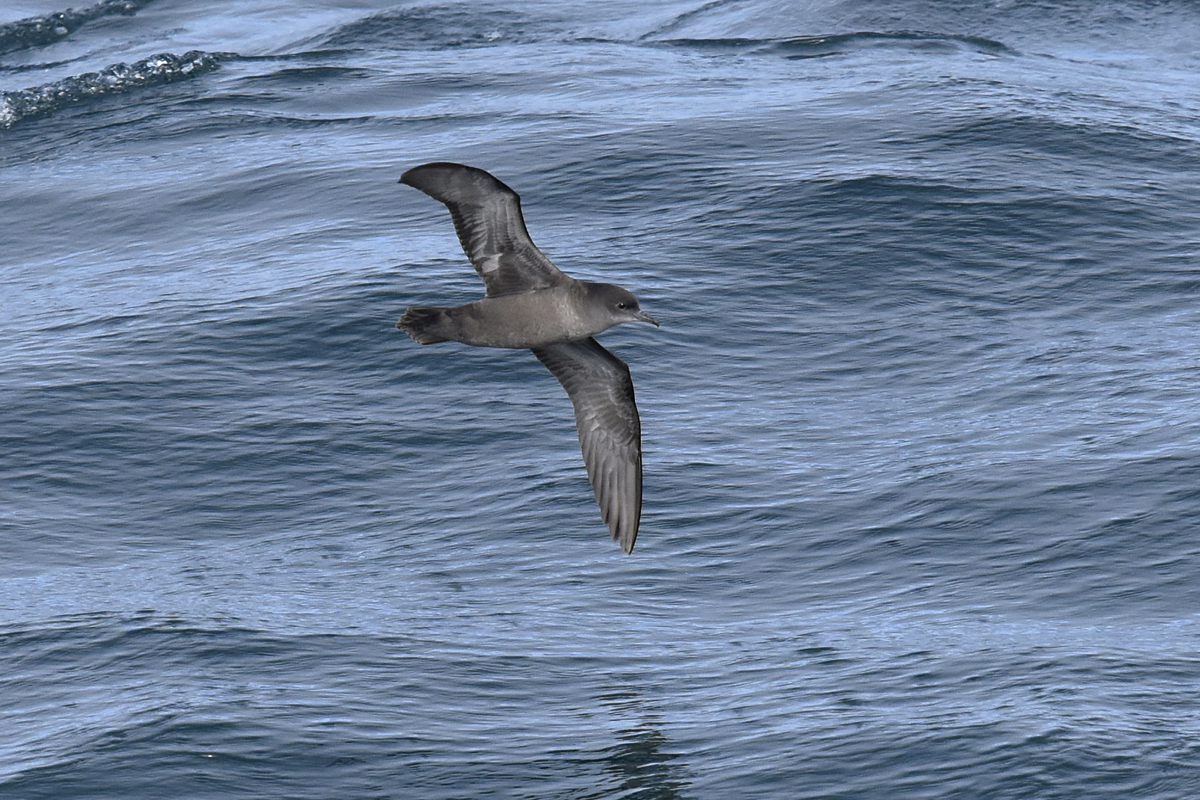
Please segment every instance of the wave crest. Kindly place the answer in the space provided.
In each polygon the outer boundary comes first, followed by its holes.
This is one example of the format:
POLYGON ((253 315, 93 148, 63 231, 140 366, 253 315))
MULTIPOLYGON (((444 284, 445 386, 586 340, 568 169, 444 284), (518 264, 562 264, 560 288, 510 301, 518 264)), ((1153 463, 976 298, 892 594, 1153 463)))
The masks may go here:
POLYGON ((0 93, 0 128, 10 128, 22 120, 46 115, 83 100, 126 92, 138 88, 161 85, 196 76, 215 69, 220 63, 219 55, 198 51, 189 51, 181 56, 170 53, 161 53, 131 64, 120 63, 112 65, 101 71, 74 76, 50 84, 19 91, 0 93))
POLYGON ((88 22, 100 17, 112 15, 133 15, 153 0, 103 0, 92 6, 78 11, 69 8, 65 11, 15 21, 0 26, 0 54, 49 45, 59 41, 88 22))

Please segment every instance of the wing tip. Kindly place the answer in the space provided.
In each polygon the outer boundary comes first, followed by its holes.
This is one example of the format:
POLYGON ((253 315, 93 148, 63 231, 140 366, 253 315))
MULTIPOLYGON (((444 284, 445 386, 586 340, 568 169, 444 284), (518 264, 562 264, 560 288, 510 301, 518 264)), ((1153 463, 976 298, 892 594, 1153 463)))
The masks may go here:
POLYGON ((620 545, 623 552, 627 555, 632 554, 640 525, 640 507, 632 509, 632 519, 624 518, 618 509, 616 515, 609 521, 611 538, 620 545))
POLYGON ((401 175, 399 183, 411 186, 443 202, 481 202, 490 194, 509 194, 517 198, 517 193, 489 172, 480 168, 449 161, 438 161, 419 165, 409 169, 401 175))
POLYGON ((465 170, 469 171, 477 169, 459 163, 442 161, 430 162, 413 167, 405 171, 400 178, 399 182, 409 185, 414 185, 413 181, 419 179, 420 173, 435 170, 465 170))

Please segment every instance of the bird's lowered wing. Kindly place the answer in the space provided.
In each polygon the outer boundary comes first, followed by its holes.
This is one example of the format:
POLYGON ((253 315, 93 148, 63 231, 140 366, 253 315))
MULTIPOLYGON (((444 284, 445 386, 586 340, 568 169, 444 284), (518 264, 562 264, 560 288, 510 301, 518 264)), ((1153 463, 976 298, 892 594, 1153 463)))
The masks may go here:
POLYGON ((602 516, 614 540, 618 541, 626 554, 632 552, 639 526, 642 501, 642 469, 640 421, 635 403, 633 385, 627 365, 591 338, 533 348, 533 353, 555 376, 567 392, 574 406, 578 434, 584 460, 602 516))

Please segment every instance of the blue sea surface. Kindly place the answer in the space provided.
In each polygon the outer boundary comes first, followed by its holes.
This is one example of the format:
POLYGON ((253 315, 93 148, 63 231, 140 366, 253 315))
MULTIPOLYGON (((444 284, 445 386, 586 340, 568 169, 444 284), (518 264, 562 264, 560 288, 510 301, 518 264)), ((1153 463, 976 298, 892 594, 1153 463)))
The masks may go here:
POLYGON ((1200 798, 1200 6, 1184 0, 946 3, 909 0, 614 2, 319 0, 105 0, 71 12, 56 0, 10 0, 0 13, 0 798, 38 798, 882 798, 1200 798), (482 166, 519 191, 532 238, 568 274, 627 286, 663 327, 621 325, 599 339, 632 369, 644 432, 645 504, 636 550, 628 557, 610 540, 588 485, 567 395, 529 352, 414 343, 393 325, 409 304, 458 305, 483 294, 442 205, 396 181, 405 169, 438 159, 482 166))

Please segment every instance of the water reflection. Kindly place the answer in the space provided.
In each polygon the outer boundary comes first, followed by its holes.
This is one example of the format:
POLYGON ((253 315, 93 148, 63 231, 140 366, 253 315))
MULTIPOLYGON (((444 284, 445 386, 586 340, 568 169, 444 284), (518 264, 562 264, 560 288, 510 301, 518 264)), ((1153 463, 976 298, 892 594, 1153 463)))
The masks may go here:
POLYGON ((679 753, 671 752, 670 741, 660 730, 656 714, 647 708, 644 700, 636 690, 624 689, 601 697, 601 702, 613 711, 615 716, 636 718, 619 735, 617 744, 603 753, 601 757, 602 770, 620 784, 618 796, 635 800, 677 800, 689 784, 684 775, 686 767, 679 753))

